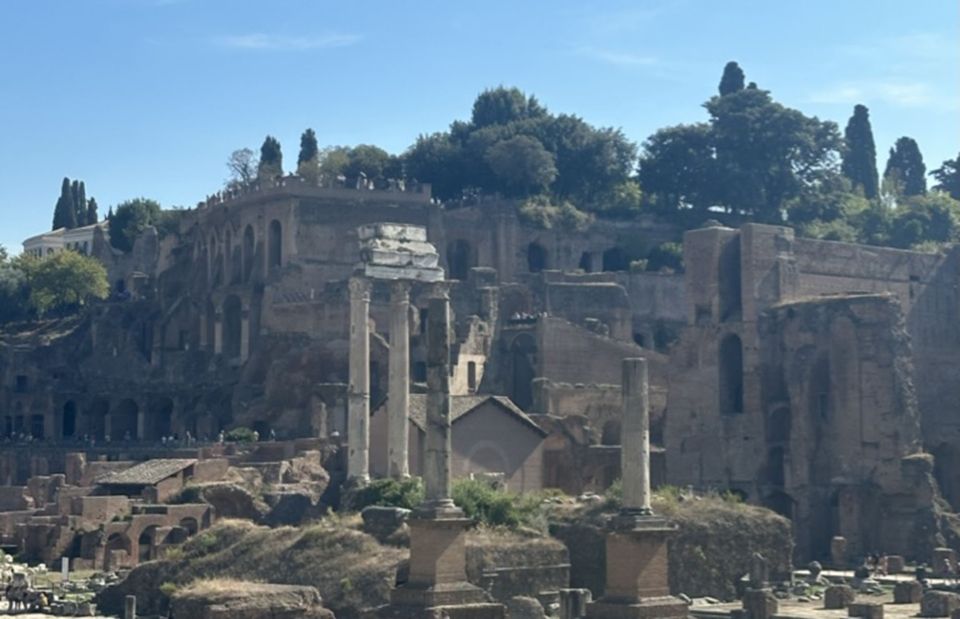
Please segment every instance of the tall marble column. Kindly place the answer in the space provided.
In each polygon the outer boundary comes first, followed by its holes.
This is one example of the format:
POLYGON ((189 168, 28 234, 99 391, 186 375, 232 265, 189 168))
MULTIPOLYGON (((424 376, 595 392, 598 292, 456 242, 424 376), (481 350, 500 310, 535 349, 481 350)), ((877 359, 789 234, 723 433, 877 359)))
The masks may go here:
POLYGON ((629 358, 623 360, 622 371, 622 399, 623 413, 621 425, 621 463, 623 498, 622 509, 625 514, 644 515, 652 515, 650 500, 651 489, 650 474, 649 401, 647 360, 642 358, 629 358))
POLYGON ((587 605, 587 619, 687 619, 687 603, 670 595, 668 579, 669 568, 668 539, 675 531, 675 527, 653 513, 650 503, 649 446, 649 409, 647 364, 644 358, 623 359, 622 389, 621 451, 623 500, 620 514, 612 520, 606 539, 606 580, 604 597, 587 605))
POLYGON ((410 284, 404 281, 397 281, 392 284, 391 295, 390 345, 388 391, 388 474, 395 479, 409 478, 408 451, 408 442, 409 422, 408 418, 409 398, 409 301, 410 284))
POLYGON ((427 402, 426 433, 424 447, 424 468, 422 472, 425 492, 424 506, 435 512, 456 509, 451 498, 451 467, 450 454, 452 450, 450 408, 450 315, 449 300, 444 293, 443 297, 430 299, 427 326, 427 402))
POLYGON ((369 365, 370 359, 369 336, 369 319, 370 285, 368 281, 355 276, 349 281, 350 314, 348 412, 348 479, 356 483, 364 483, 369 480, 369 454, 370 388, 369 365))

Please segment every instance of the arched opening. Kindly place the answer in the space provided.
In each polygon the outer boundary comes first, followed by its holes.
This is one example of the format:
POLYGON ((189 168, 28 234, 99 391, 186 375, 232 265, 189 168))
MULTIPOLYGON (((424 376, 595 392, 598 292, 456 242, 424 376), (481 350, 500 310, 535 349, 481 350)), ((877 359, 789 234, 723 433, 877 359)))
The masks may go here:
POLYGON ((241 355, 242 313, 242 307, 240 299, 236 295, 231 295, 226 298, 223 307, 223 354, 229 359, 239 359, 241 355))
POLYGON ((548 258, 546 249, 538 243, 533 242, 528 245, 527 252, 527 262, 529 272, 534 273, 540 272, 548 268, 548 258))
POLYGON ((271 220, 269 227, 269 268, 278 268, 282 266, 282 230, 280 222, 276 220, 271 220))
POLYGON ((110 431, 112 440, 123 440, 128 441, 138 438, 137 433, 139 406, 134 400, 129 398, 121 401, 110 413, 110 431))
POLYGON ((122 295, 126 293, 126 281, 122 278, 120 278, 115 281, 114 287, 116 295, 122 295))
POLYGON ((29 435, 38 440, 41 440, 45 438, 45 416, 42 414, 32 414, 30 417, 30 428, 29 435))
POLYGON ((173 400, 168 397, 160 397, 151 401, 149 407, 149 418, 148 435, 142 438, 153 440, 158 440, 162 437, 172 435, 173 400))
POLYGON ((243 271, 244 281, 249 281, 252 275, 254 263, 255 238, 253 229, 251 225, 247 225, 244 231, 243 242, 243 271))
POLYGON ((790 408, 786 406, 780 406, 772 411, 767 417, 766 428, 766 439, 768 444, 777 444, 782 445, 790 442, 792 419, 790 408))
POLYGON ((743 359, 742 344, 738 335, 730 334, 723 339, 720 348, 718 363, 719 371, 719 394, 720 398, 719 405, 721 414, 727 415, 744 413, 743 359))
POLYGON ((155 535, 158 525, 150 525, 143 530, 138 539, 138 558, 139 562, 143 562, 152 560, 156 558, 156 551, 155 535))
POLYGON ((516 337, 511 343, 510 354, 512 370, 512 381, 511 398, 518 407, 525 410, 531 406, 533 401, 532 384, 535 374, 535 364, 536 344, 532 335, 524 333, 516 337))
POLYGON ((77 417, 77 408, 76 404, 73 400, 69 400, 63 406, 62 429, 61 438, 70 438, 74 437, 76 433, 77 417))
POLYGON ((726 244, 722 249, 718 263, 719 311, 719 321, 726 321, 737 317, 741 312, 741 281, 740 248, 739 239, 734 239, 726 244))
POLYGON ((609 420, 603 425, 601 439, 601 444, 606 446, 621 445, 621 420, 616 419, 609 420))
POLYGON ((468 388, 471 393, 475 393, 477 386, 477 371, 476 362, 470 361, 467 366, 467 376, 468 388))
POLYGON ((179 526, 186 531, 188 536, 193 536, 198 532, 199 528, 197 519, 192 517, 186 517, 180 520, 179 526))
POLYGON ((791 520, 794 508, 794 501, 790 495, 784 492, 778 491, 774 491, 765 497, 763 504, 769 509, 791 520))
POLYGON ((583 271, 590 274, 593 270, 593 255, 589 252, 583 252, 581 256, 578 264, 578 268, 583 271))
POLYGON ((84 432, 94 438, 101 440, 105 438, 107 421, 109 417, 109 403, 106 399, 98 398, 91 403, 90 407, 86 410, 84 428, 84 432))
POLYGON ((130 546, 126 537, 120 533, 112 533, 109 537, 106 543, 104 556, 105 570, 110 571, 123 566, 130 551, 130 546))
POLYGON ((768 451, 765 481, 767 484, 778 487, 785 487, 785 448, 782 446, 777 446, 769 449, 768 451))
POLYGON ((469 460, 469 472, 508 473, 509 467, 507 458, 503 452, 498 447, 491 445, 483 445, 475 448, 470 455, 469 460))
POLYGON ((476 265, 472 248, 469 242, 462 239, 458 239, 448 244, 447 251, 448 277, 455 280, 465 281, 468 277, 470 269, 476 265))
POLYGON ((613 247, 603 252, 602 259, 602 269, 604 272, 619 271, 624 271, 629 269, 629 261, 624 251, 618 247, 613 247))
POLYGON ((828 356, 824 354, 819 357, 812 368, 809 386, 809 410, 812 427, 816 428, 829 419, 831 412, 831 370, 828 356))

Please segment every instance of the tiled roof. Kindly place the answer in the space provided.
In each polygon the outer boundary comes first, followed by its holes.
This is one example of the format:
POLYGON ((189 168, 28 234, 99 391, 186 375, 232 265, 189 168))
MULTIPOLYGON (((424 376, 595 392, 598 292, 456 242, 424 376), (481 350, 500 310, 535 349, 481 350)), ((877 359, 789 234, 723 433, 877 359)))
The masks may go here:
POLYGON ((196 459, 154 459, 140 463, 122 471, 107 474, 95 481, 98 485, 152 485, 176 474, 196 463, 196 459))
MULTIPOLYGON (((539 433, 545 434, 542 428, 513 403, 509 397, 489 395, 462 395, 458 396, 451 396, 451 423, 454 423, 491 399, 508 413, 516 418, 522 423, 529 426, 539 433)), ((427 394, 410 394, 409 414, 411 422, 422 430, 426 427, 427 394)))

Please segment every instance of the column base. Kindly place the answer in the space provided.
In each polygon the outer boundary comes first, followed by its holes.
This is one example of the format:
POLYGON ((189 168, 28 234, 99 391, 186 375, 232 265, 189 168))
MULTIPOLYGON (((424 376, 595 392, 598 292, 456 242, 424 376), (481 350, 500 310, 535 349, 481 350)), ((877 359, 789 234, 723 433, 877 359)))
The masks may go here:
POLYGON ((612 599, 602 598, 598 601, 587 604, 587 619, 686 619, 689 615, 687 603, 680 599, 670 596, 663 596, 643 599, 637 602, 623 602, 612 599))

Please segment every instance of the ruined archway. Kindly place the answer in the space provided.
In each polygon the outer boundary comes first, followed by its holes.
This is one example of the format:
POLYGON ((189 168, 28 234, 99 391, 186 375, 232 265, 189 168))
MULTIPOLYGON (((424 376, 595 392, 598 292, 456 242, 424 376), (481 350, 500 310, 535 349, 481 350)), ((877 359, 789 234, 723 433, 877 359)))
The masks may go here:
POLYGON ((124 534, 118 533, 114 533, 109 536, 105 546, 104 559, 104 567, 105 571, 112 571, 119 567, 123 567, 130 553, 131 547, 129 540, 124 534))
POLYGON ((510 348, 511 372, 511 386, 510 395, 515 404, 525 410, 531 406, 533 401, 532 382, 536 375, 534 362, 537 349, 534 337, 527 333, 522 333, 512 340, 510 348))
POLYGON ((84 433, 88 434, 97 439, 104 439, 110 410, 109 402, 103 398, 96 398, 85 411, 84 416, 84 433))
POLYGON ((584 251, 581 255, 578 265, 579 269, 587 273, 592 272, 593 268, 593 257, 591 253, 584 251))
POLYGON ((173 433, 172 428, 173 424, 172 421, 174 404, 172 399, 168 397, 158 397, 151 400, 148 409, 148 420, 147 435, 143 439, 158 440, 162 437, 169 436, 173 433))
POLYGON ((282 243, 282 230, 280 222, 276 220, 272 220, 269 225, 269 268, 277 268, 282 266, 282 258, 283 254, 282 243))
POLYGON ((247 225, 244 231, 243 240, 243 277, 244 281, 249 281, 253 273, 255 244, 255 237, 252 225, 247 225))
POLYGON ((235 295, 230 295, 225 300, 223 306, 223 354, 229 359, 239 359, 241 355, 242 313, 242 307, 240 299, 235 295))
POLYGON ((61 438, 71 438, 76 435, 77 425, 77 405, 72 399, 64 403, 61 426, 61 438))
POLYGON ((458 239, 448 244, 447 253, 448 277, 455 280, 465 281, 468 277, 470 269, 476 265, 473 249, 468 241, 462 239, 458 239))
POLYGON ((199 529, 199 525, 197 519, 193 517, 185 517, 179 521, 179 526, 186 531, 188 536, 192 536, 196 534, 199 529))
POLYGON ((132 440, 138 438, 137 430, 138 426, 139 405, 132 399, 128 398, 120 401, 116 407, 110 411, 110 434, 111 440, 132 440))
POLYGON ((629 269, 629 261, 625 252, 619 247, 613 247, 603 252, 602 259, 602 269, 604 272, 619 271, 625 271, 629 269))
POLYGON ((546 249, 537 242, 532 242, 528 245, 527 252, 527 262, 529 272, 534 273, 540 272, 548 268, 548 257, 546 249))
POLYGON ((142 531, 138 539, 138 561, 143 562, 152 560, 156 558, 156 549, 155 536, 158 525, 150 525, 142 531))
POLYGON ((242 263, 243 259, 241 247, 239 244, 233 248, 230 258, 230 284, 237 284, 241 283, 243 278, 242 267, 243 267, 242 263))
POLYGON ((743 356, 742 344, 740 338, 734 334, 729 334, 722 340, 719 351, 718 365, 719 375, 719 407, 720 413, 725 415, 740 414, 744 412, 743 356))

